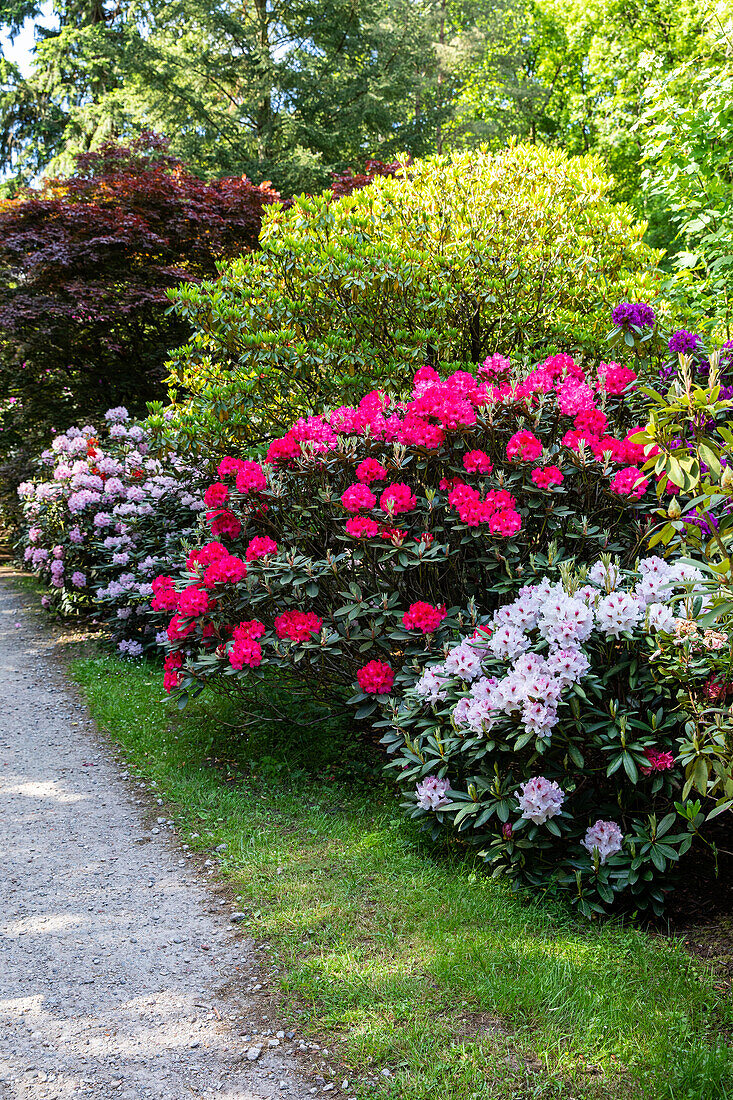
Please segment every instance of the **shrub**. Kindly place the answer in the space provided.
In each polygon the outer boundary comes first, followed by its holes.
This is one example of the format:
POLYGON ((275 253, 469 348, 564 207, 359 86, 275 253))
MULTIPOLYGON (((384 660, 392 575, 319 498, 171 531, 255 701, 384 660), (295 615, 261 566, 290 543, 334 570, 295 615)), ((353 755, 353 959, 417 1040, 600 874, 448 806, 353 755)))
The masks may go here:
MULTIPOLYGON (((626 906, 661 912, 678 862, 706 821, 699 802, 690 803, 681 764, 689 754, 699 710, 711 706, 711 683, 730 684, 731 650, 727 633, 698 629, 695 616, 702 572, 681 562, 671 566, 656 556, 643 559, 635 572, 623 571, 606 556, 589 570, 563 569, 563 584, 544 579, 523 588, 513 602, 502 605, 489 622, 448 650, 443 660, 425 665, 415 683, 392 700, 384 743, 395 757, 390 767, 403 791, 408 812, 467 841, 494 869, 508 873, 516 883, 567 890, 588 917, 627 894, 626 906), (676 596, 684 600, 678 617, 669 605, 676 596)), ((730 790, 733 754, 730 746, 720 754, 730 790)), ((728 808, 721 797, 717 810, 728 808)))
POLYGON ((644 230, 628 209, 607 200, 610 180, 592 157, 568 159, 560 152, 533 146, 518 146, 493 155, 478 151, 403 166, 399 178, 375 178, 370 186, 333 202, 330 195, 297 198, 288 210, 272 206, 264 219, 260 251, 228 264, 217 281, 185 286, 173 294, 178 315, 192 324, 195 338, 173 357, 171 380, 185 402, 175 429, 192 448, 204 445, 221 453, 238 443, 265 438, 326 405, 359 398, 375 383, 401 390, 421 364, 476 364, 494 352, 535 355, 548 347, 595 351, 605 335, 608 310, 617 294, 652 297, 659 279, 652 268, 657 254, 641 243, 644 230))
POLYGON ((50 587, 42 602, 49 611, 63 614, 94 613, 101 620, 120 651, 134 656, 158 644, 149 612, 153 576, 176 560, 186 539, 192 537, 203 502, 196 490, 195 473, 170 455, 165 466, 148 455, 149 443, 143 426, 131 421, 126 409, 119 407, 108 410, 103 431, 88 425, 59 434, 38 462, 42 476, 19 487, 26 524, 20 541, 24 562, 50 587))
POLYGON ((254 460, 222 459, 218 481, 206 490, 207 519, 214 540, 190 553, 178 578, 159 579, 154 608, 175 611, 169 631, 173 651, 167 684, 186 690, 204 682, 230 688, 268 663, 289 668, 317 693, 359 687, 352 699, 369 714, 399 668, 440 649, 462 622, 474 622, 539 571, 557 568, 565 556, 593 562, 603 551, 622 554, 631 563, 643 538, 648 481, 638 473, 645 452, 627 440, 635 419, 626 390, 634 385, 634 373, 617 364, 604 364, 586 375, 568 355, 557 355, 526 374, 512 370, 509 361, 495 356, 482 366, 483 378, 458 370, 442 381, 431 367, 416 372, 412 400, 400 405, 376 390, 354 407, 342 406, 325 415, 297 421, 286 435, 271 442, 264 467, 254 460))

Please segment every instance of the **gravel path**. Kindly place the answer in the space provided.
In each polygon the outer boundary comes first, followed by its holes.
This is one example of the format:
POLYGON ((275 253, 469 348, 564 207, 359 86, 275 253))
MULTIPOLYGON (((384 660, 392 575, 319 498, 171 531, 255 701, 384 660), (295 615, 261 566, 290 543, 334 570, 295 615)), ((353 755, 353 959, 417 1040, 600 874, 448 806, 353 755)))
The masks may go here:
POLYGON ((243 991, 258 981, 259 963, 251 942, 241 937, 229 919, 231 908, 203 886, 196 867, 175 847, 175 832, 162 820, 151 828, 141 818, 128 782, 65 679, 53 653, 53 641, 6 570, 0 570, 0 1093, 1 1100, 66 1100, 70 1098, 180 1100, 203 1096, 234 1100, 264 1100, 275 1096, 298 1100, 324 1088, 298 1080, 294 1048, 305 1046, 276 1033, 280 1023, 267 1019, 268 1003, 243 991))

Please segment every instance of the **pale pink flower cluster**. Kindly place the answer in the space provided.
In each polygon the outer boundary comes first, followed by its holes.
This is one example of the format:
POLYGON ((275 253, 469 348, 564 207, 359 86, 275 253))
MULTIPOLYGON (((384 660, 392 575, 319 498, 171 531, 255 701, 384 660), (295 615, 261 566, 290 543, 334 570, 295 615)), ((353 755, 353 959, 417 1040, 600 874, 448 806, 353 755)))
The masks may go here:
POLYGON ((427 811, 435 811, 448 805, 450 800, 447 796, 450 782, 446 779, 440 779, 434 776, 429 776, 416 785, 415 792, 418 806, 427 811))
POLYGON ((608 858, 622 849, 623 835, 621 830, 615 822, 599 820, 589 827, 581 843, 591 855, 597 851, 601 865, 605 863, 608 858))
POLYGON ((547 780, 544 776, 537 776, 529 780, 520 786, 520 792, 517 796, 518 805, 524 819, 530 820, 539 825, 560 813, 565 797, 564 792, 556 782, 547 780))
POLYGON ((558 709, 566 690, 584 678, 591 664, 583 646, 596 635, 601 640, 614 640, 638 630, 671 630, 675 623, 674 612, 664 601, 679 587, 696 583, 700 576, 688 567, 671 566, 658 557, 642 560, 637 574, 628 578, 613 561, 598 562, 588 572, 589 583, 573 592, 547 580, 521 589, 517 598, 496 611, 489 623, 448 651, 442 663, 427 667, 412 688, 417 698, 430 705, 446 701, 451 681, 459 680, 466 688, 451 710, 455 728, 466 733, 487 734, 501 721, 508 719, 539 740, 549 740, 558 720, 558 709), (503 676, 488 676, 483 667, 496 658, 508 666, 503 676), (533 651, 546 642, 546 654, 533 651))

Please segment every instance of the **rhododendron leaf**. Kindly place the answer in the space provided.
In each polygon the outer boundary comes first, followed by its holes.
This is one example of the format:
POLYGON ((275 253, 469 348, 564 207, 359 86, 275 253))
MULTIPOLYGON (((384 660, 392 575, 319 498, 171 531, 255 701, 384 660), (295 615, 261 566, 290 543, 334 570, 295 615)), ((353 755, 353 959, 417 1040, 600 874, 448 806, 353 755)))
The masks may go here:
POLYGON ((568 754, 572 761, 581 769, 584 765, 584 758, 582 753, 578 747, 572 743, 568 745, 568 754))
POLYGON ((710 820, 729 809, 733 806, 733 798, 727 799, 717 804, 706 816, 706 820, 710 820))

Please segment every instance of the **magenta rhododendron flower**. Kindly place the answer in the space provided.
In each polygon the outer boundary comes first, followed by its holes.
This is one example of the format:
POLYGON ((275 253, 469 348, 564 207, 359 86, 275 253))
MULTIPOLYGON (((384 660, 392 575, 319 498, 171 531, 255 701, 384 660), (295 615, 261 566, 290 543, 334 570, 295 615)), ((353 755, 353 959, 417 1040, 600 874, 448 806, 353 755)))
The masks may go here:
POLYGON ((265 632, 264 624, 256 620, 250 620, 239 624, 233 630, 233 643, 228 654, 229 661, 233 668, 240 670, 245 666, 250 667, 259 667, 262 661, 263 654, 262 647, 256 639, 260 638, 265 632))
POLYGON ((367 458, 360 462, 356 468, 356 476, 359 482, 367 484, 374 480, 384 480, 387 476, 387 471, 386 467, 376 460, 371 458, 367 458))
POLYGON ((155 611, 168 611, 176 609, 178 605, 178 594, 175 588, 172 578, 165 576, 158 576, 153 580, 152 585, 154 596, 151 602, 151 608, 155 611))
POLYGON ((240 464, 236 474, 236 485, 237 491, 243 494, 252 491, 258 492, 266 489, 266 477, 264 471, 259 463, 251 460, 243 460, 240 464))
POLYGON ((271 538, 267 536, 255 536, 249 543, 245 552, 245 558, 249 562, 268 556, 277 552, 277 543, 271 538))
POLYGON ((281 639, 288 639, 295 642, 305 641, 314 633, 320 632, 323 620, 313 613, 296 610, 291 610, 283 613, 276 617, 274 623, 276 635, 281 639))
POLYGON ((385 695, 391 691, 394 683, 394 672, 388 663, 373 659, 357 671, 357 681, 362 691, 367 694, 385 695))
POLYGON ((207 508, 214 510, 222 507, 226 502, 229 496, 229 490, 226 484, 222 482, 211 484, 206 490, 204 496, 204 502, 207 508))
POLYGON ((618 495, 628 497, 633 500, 638 500, 643 496, 649 484, 649 479, 645 477, 642 471, 635 467, 626 467, 616 473, 610 482, 610 490, 618 495))
POLYGON ((211 605, 209 597, 197 584, 187 586, 179 595, 178 604, 178 608, 180 615, 184 617, 199 616, 208 610, 211 605))
POLYGON ((512 435, 507 444, 506 451, 508 458, 527 462, 536 460, 542 453, 543 447, 541 441, 531 432, 527 430, 521 430, 512 435))
POLYGON ((354 538, 366 538, 375 537, 380 531, 380 525, 374 520, 368 517, 356 516, 347 520, 345 527, 348 534, 354 538))
POLYGON ((532 471, 531 478, 534 484, 540 488, 547 489, 561 484, 564 480, 564 476, 559 468, 554 465, 550 465, 543 467, 537 467, 532 471))
POLYGON ((211 530, 213 535, 218 536, 225 535, 233 539, 238 537, 241 531, 241 521, 230 511, 224 510, 215 512, 207 512, 206 519, 210 524, 211 530))
POLYGON ((243 460, 227 456, 222 459, 219 464, 217 469, 217 473, 220 479, 231 476, 236 474, 243 464, 243 460))
POLYGON ((237 556, 227 554, 219 556, 206 567, 203 577, 203 584, 207 589, 216 584, 226 584, 237 583, 245 577, 247 572, 247 564, 237 556))
POLYGON ((344 491, 341 497, 341 503, 347 511, 355 512, 372 509, 376 504, 376 498, 374 494, 367 486, 360 482, 352 485, 344 491))
POLYGON ((414 509, 417 503, 416 498, 409 486, 404 483, 396 483, 387 487, 380 496, 380 509, 391 516, 408 512, 414 509))
POLYGON ((410 606, 409 610, 402 615, 402 623, 407 630, 418 630, 425 634, 431 633, 436 630, 447 614, 444 606, 436 607, 424 601, 417 601, 410 606))
POLYGON ((645 748, 644 754, 649 763, 649 767, 641 767, 642 774, 648 775, 652 772, 669 770, 673 767, 675 762, 673 754, 668 751, 661 751, 651 748, 645 748))
POLYGON ((636 381, 638 376, 634 371, 615 362, 607 363, 601 362, 598 369, 599 383, 599 389, 603 390, 610 395, 618 395, 624 393, 632 383, 636 381))
POLYGON ((300 443, 289 435, 272 441, 268 449, 266 457, 267 462, 275 465, 282 464, 302 456, 302 449, 300 443))
POLYGON ((464 456, 463 463, 465 470, 469 473, 475 473, 490 474, 493 469, 493 464, 487 454, 481 450, 473 450, 468 452, 464 456))

